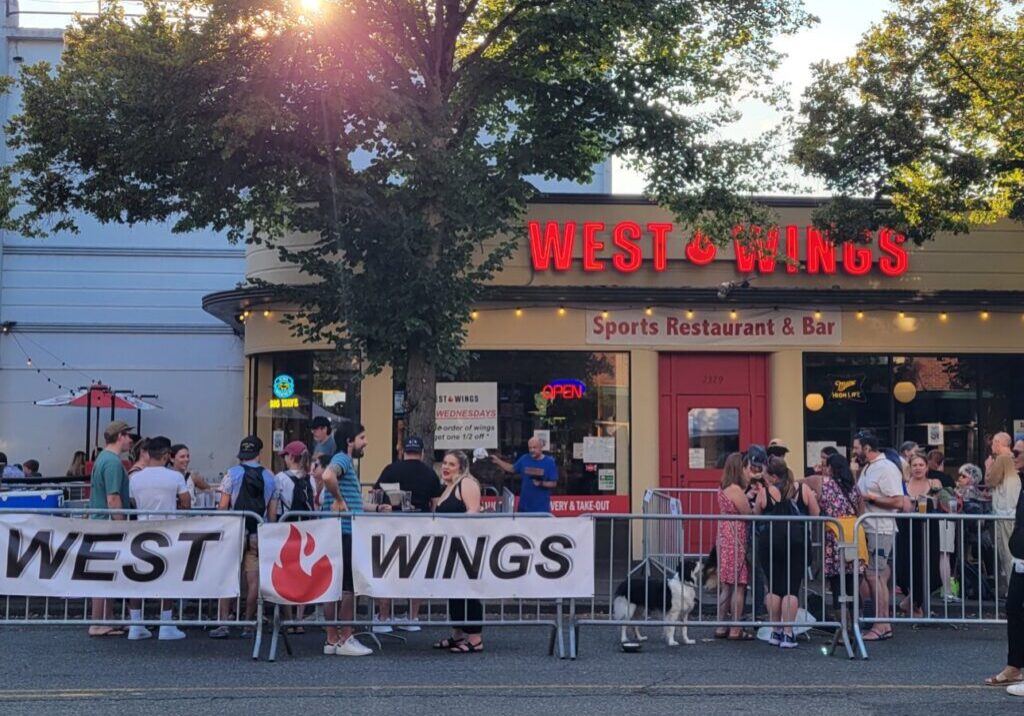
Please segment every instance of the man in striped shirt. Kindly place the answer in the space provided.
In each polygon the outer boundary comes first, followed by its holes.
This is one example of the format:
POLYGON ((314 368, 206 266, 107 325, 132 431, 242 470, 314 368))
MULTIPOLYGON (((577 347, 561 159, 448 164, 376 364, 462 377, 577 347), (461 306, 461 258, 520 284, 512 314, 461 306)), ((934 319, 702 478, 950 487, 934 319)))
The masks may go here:
MULTIPOLYGON (((349 422, 342 425, 335 433, 339 450, 323 473, 324 493, 322 511, 357 513, 364 512, 360 484, 354 468, 353 460, 363 456, 367 442, 364 426, 349 422)), ((354 616, 354 592, 351 563, 352 547, 352 519, 341 518, 343 556, 343 597, 340 603, 340 617, 337 603, 324 604, 324 612, 327 620, 352 620, 354 616)), ((353 635, 353 628, 347 627, 328 627, 324 652, 329 655, 350 656, 364 656, 372 653, 372 649, 364 646, 353 635)))

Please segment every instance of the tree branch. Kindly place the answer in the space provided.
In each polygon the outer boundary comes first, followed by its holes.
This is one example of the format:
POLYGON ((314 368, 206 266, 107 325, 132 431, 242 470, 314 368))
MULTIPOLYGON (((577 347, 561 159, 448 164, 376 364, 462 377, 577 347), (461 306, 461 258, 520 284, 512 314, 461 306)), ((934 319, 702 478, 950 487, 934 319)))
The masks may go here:
POLYGON ((453 86, 462 75, 464 71, 470 67, 481 58, 486 51, 495 43, 525 10, 552 5, 555 0, 524 0, 513 7, 506 16, 501 19, 487 34, 482 41, 460 64, 453 72, 451 82, 453 86))

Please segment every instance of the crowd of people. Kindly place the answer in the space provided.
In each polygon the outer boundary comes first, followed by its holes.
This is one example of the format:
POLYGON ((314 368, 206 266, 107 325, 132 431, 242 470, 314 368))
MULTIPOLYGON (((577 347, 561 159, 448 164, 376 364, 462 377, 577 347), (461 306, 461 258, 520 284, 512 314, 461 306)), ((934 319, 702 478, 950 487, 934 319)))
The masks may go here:
MULTIPOLYGON (((865 429, 855 434, 849 458, 832 446, 822 450, 820 464, 809 469, 803 480, 795 479, 784 458, 786 450, 779 441, 732 454, 725 460, 718 498, 719 513, 743 515, 824 516, 851 523, 862 515, 866 548, 856 559, 843 559, 838 542, 857 538, 825 530, 821 564, 836 606, 843 579, 846 593, 873 604, 873 625, 862 634, 865 641, 886 641, 894 637, 890 614, 921 618, 931 603, 931 590, 937 586, 941 603, 956 604, 964 598, 963 590, 976 590, 968 596, 1005 599, 1011 646, 1007 668, 985 682, 994 685, 1022 683, 1018 691, 1024 690, 1024 522, 994 521, 979 529, 959 529, 956 520, 907 518, 910 513, 948 514, 959 513, 1023 517, 1024 435, 1014 441, 1007 432, 994 435, 984 469, 970 462, 959 466, 954 477, 945 471, 945 455, 939 450, 925 451, 910 441, 896 449, 884 447, 876 434, 865 429), (854 595, 854 570, 859 573, 860 594, 854 595), (971 576, 961 584, 954 578, 957 573, 971 576), (990 586, 998 595, 976 594, 990 586)), ((719 587, 718 620, 745 621, 747 588, 763 585, 765 595, 755 595, 754 610, 764 607, 771 622, 795 622, 800 587, 809 567, 808 533, 799 521, 718 521, 716 547, 719 587)), ((796 646, 790 626, 772 632, 769 643, 786 649, 796 646)), ((751 640, 754 634, 736 627, 716 630, 716 638, 751 640)))
MULTIPOLYGON (((354 464, 366 450, 367 436, 363 426, 347 421, 336 431, 324 417, 312 421, 313 443, 308 446, 299 440, 289 443, 279 452, 286 468, 276 475, 259 462, 264 444, 256 435, 241 440, 236 465, 229 468, 218 485, 190 469, 191 454, 185 444, 174 444, 166 437, 139 438, 124 421, 112 421, 104 431, 104 447, 88 467, 91 490, 89 508, 94 519, 125 519, 128 508, 146 512, 147 519, 194 506, 196 495, 218 490, 217 509, 248 512, 270 522, 288 513, 301 518, 303 513, 407 510, 442 513, 474 513, 483 510, 481 485, 470 472, 470 458, 462 451, 448 451, 440 465, 440 476, 423 461, 424 441, 416 436, 406 438, 400 460, 386 467, 373 486, 376 499, 366 504, 354 464), (392 503, 387 496, 399 494, 405 498, 392 503)), ((527 452, 512 465, 496 457, 486 457, 499 470, 519 476, 520 511, 549 512, 550 495, 558 477, 553 459, 544 454, 540 440, 532 438, 527 452)), ((433 646, 455 653, 476 653, 483 650, 482 631, 483 607, 478 599, 452 599, 448 605, 452 621, 467 621, 433 646)), ((356 612, 351 566, 352 519, 340 518, 343 554, 342 601, 318 606, 327 622, 353 621, 356 612)), ((242 561, 245 621, 255 620, 259 590, 258 519, 251 517, 245 520, 246 539, 242 561)), ((364 656, 373 652, 356 639, 352 626, 327 626, 323 651, 327 655, 364 656)), ((389 632, 396 628, 419 631, 420 600, 410 600, 407 618, 393 626, 391 600, 377 599, 374 632, 389 632)), ((112 600, 95 598, 92 605, 93 620, 112 621, 112 600)), ((117 637, 127 634, 118 626, 93 625, 88 632, 94 637, 117 637)), ((158 639, 184 639, 186 634, 169 623, 159 627, 158 639)), ((132 625, 127 630, 128 639, 139 640, 154 636, 146 626, 132 625)), ((218 605, 218 620, 228 622, 235 600, 223 598, 218 605)), ((231 628, 223 624, 209 631, 210 638, 221 639, 231 636, 231 628)), ((142 620, 141 603, 129 601, 130 620, 142 620)), ((171 606, 161 604, 161 621, 172 621, 171 606)))

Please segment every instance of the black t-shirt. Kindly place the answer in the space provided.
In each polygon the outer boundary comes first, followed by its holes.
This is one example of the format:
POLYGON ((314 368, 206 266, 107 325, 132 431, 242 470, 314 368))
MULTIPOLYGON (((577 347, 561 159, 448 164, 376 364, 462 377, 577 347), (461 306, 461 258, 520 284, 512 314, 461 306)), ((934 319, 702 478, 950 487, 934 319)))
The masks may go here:
POLYGON ((414 507, 425 512, 431 511, 431 500, 441 495, 443 491, 443 486, 433 470, 420 460, 401 460, 386 467, 382 472, 374 488, 379 489, 381 484, 398 484, 401 490, 411 492, 411 502, 414 507))
POLYGON ((930 480, 938 480, 944 488, 956 489, 956 481, 946 473, 942 471, 932 469, 928 469, 927 478, 930 480))

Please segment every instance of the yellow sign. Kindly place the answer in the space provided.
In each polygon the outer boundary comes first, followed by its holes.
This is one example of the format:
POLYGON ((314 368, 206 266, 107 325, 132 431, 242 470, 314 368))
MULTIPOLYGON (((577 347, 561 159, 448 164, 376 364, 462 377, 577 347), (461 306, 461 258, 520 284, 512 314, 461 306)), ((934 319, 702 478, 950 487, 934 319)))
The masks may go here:
POLYGON ((299 408, 299 399, 295 397, 282 399, 274 398, 269 400, 269 408, 274 409, 299 408))

